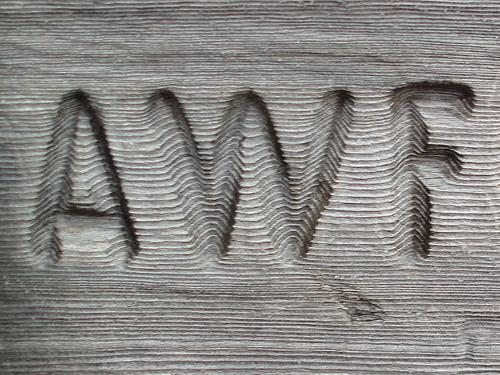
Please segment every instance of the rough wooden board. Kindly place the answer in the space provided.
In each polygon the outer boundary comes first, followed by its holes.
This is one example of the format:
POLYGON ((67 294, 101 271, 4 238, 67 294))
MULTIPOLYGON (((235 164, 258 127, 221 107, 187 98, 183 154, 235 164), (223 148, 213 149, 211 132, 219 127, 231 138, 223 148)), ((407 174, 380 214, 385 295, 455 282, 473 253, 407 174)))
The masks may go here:
POLYGON ((0 141, 1 365, 2 373, 401 373, 500 373, 499 267, 500 97, 498 92, 500 3, 457 1, 343 1, 153 2, 9 1, 2 1, 0 106, 2 113, 0 141), (73 138, 71 200, 79 208, 90 201, 92 212, 60 212, 57 216, 61 254, 56 262, 50 254, 50 224, 61 188, 66 141, 73 138), (237 193, 217 183, 231 175, 231 162, 221 150, 232 150, 241 145, 245 174, 235 215, 231 215, 237 193), (116 179, 101 158, 109 153, 128 207, 122 207, 106 185, 116 179), (315 206, 324 206, 306 256, 299 255, 314 220, 300 215, 315 206), (91 126, 105 129, 109 150, 96 141, 91 126), (308 198, 320 180, 326 202, 308 198), (422 240, 426 222, 432 223, 427 257, 422 240), (236 217, 229 247, 223 239, 232 216, 236 217), (131 211, 133 235, 123 220, 123 211, 131 211), (195 137, 199 160, 189 143, 188 125, 195 137), (135 234, 139 253, 134 257, 128 243, 135 234), (283 186, 285 162, 288 167, 289 186, 283 186), (282 149, 283 159, 273 146, 276 136, 282 149), (66 132, 78 121, 76 133, 68 138, 66 132), (211 189, 226 197, 227 201, 216 200, 211 189), (333 162, 321 176, 324 160, 333 162))

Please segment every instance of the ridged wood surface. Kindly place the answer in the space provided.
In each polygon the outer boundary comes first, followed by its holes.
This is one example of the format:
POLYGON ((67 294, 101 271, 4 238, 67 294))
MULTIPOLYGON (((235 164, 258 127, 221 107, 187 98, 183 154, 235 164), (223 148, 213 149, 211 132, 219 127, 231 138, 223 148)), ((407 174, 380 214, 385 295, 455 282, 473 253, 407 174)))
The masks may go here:
POLYGON ((388 374, 393 373, 500 374, 500 108, 499 73, 500 1, 130 1, 4 1, 0 2, 0 303, 0 373, 101 374, 208 373, 241 374, 388 374))

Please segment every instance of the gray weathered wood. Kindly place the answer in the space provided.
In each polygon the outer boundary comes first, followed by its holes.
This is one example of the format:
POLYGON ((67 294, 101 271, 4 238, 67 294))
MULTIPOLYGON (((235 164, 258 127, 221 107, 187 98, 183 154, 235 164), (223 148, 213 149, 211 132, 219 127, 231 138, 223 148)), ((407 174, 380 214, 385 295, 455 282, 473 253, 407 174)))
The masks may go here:
POLYGON ((95 2, 6 0, 1 3, 0 142, 0 373, 223 373, 227 374, 276 373, 500 373, 500 234, 500 93, 498 89, 500 20, 500 2, 440 1, 114 1, 95 2))

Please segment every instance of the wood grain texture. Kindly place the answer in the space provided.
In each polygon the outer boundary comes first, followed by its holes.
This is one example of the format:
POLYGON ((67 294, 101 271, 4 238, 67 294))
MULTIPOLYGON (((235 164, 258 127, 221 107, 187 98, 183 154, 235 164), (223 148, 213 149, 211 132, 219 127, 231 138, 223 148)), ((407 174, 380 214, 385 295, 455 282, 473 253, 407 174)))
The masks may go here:
POLYGON ((178 373, 272 374, 338 373, 385 374, 395 373, 500 374, 500 189, 500 111, 499 72, 500 2, 491 1, 164 1, 5 1, 1 2, 0 145, 0 373, 51 373, 173 374, 178 373))

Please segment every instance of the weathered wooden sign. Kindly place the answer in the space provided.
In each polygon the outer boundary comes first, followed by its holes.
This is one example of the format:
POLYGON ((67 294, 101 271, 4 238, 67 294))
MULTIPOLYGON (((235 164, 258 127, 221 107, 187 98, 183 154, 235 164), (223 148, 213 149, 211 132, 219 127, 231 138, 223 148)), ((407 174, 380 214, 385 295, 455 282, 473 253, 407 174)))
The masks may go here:
POLYGON ((125 0, 89 2, 78 0, 0 1, 0 364, 1 374, 398 374, 500 374, 500 103, 498 51, 500 3, 461 1, 325 1, 125 0))

